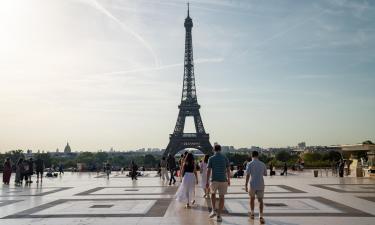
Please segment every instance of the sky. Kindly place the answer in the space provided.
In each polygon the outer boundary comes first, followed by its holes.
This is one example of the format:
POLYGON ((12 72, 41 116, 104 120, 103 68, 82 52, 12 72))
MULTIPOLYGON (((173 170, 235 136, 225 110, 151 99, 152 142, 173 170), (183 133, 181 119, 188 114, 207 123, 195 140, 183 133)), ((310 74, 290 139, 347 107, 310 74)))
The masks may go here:
MULTIPOLYGON (((165 148, 176 123, 182 88, 185 31, 183 25, 186 14, 186 0, 3 0, 0 6, 0 152, 16 149, 48 150, 63 149, 68 140, 73 151, 95 151, 102 149, 126 150, 152 147, 165 148)), ((197 91, 203 122, 212 142, 239 147, 259 146, 264 147, 294 146, 303 140, 309 145, 352 144, 375 139, 375 1, 326 0, 306 1, 271 0, 267 1, 239 0, 191 0, 190 14, 193 20, 193 42, 197 91)), ((185 132, 193 132, 193 120, 187 119, 185 132)))

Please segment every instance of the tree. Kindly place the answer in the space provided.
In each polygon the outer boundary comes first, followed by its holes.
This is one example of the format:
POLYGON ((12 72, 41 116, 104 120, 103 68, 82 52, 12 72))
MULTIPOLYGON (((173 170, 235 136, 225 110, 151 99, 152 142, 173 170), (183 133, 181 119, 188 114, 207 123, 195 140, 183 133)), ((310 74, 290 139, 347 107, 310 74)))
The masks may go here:
POLYGON ((363 142, 361 143, 363 144, 374 144, 371 140, 367 140, 363 142))
POLYGON ((286 151, 282 150, 284 151, 281 151, 277 152, 276 157, 276 159, 283 162, 287 162, 290 158, 290 153, 286 151))
POLYGON ((144 161, 144 166, 147 167, 155 167, 156 163, 157 165, 157 161, 156 159, 153 155, 147 154, 146 156, 145 154, 144 161))

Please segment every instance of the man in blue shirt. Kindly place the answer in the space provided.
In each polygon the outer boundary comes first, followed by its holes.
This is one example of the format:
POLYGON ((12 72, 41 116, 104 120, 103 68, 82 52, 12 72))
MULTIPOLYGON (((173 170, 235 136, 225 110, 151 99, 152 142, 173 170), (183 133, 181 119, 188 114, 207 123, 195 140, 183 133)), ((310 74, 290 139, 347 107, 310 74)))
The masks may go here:
POLYGON ((250 209, 251 207, 250 218, 254 220, 254 205, 255 197, 256 195, 259 203, 259 207, 260 215, 259 213, 260 223, 262 224, 266 223, 263 217, 263 204, 264 190, 265 188, 263 176, 267 176, 267 172, 266 165, 258 159, 258 155, 259 155, 257 151, 253 151, 252 154, 252 161, 247 164, 246 173, 246 179, 245 188, 246 192, 248 192, 250 196, 250 209), (250 191, 248 188, 248 184, 250 183, 250 191), (250 178, 250 182, 249 181, 250 178))
POLYGON ((217 214, 217 221, 222 222, 221 213, 224 207, 224 196, 227 192, 227 189, 230 184, 230 177, 229 162, 227 158, 221 153, 221 145, 215 145, 214 148, 215 154, 209 158, 208 162, 207 171, 207 180, 206 187, 211 189, 211 200, 212 210, 209 216, 210 218, 214 218, 217 214), (220 193, 219 194, 219 207, 216 214, 215 212, 216 204, 216 192, 220 193), (211 177, 211 184, 209 181, 211 177), (212 178, 211 174, 212 172, 212 178))

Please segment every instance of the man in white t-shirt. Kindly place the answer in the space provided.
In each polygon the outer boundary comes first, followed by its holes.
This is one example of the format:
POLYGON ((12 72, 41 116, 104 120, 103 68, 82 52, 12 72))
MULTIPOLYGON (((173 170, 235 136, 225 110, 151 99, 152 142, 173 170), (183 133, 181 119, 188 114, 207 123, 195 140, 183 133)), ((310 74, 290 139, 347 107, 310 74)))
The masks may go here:
POLYGON ((248 192, 250 196, 250 210, 251 208, 250 217, 252 219, 254 219, 254 206, 255 196, 257 197, 259 204, 259 209, 260 213, 259 215, 260 223, 264 225, 265 221, 263 217, 263 205, 264 190, 265 188, 263 176, 267 176, 267 169, 265 164, 258 159, 258 155, 259 155, 257 151, 253 151, 252 154, 252 161, 247 164, 246 171, 246 179, 245 188, 246 192, 248 192), (248 187, 249 183, 250 185, 250 190, 248 187))

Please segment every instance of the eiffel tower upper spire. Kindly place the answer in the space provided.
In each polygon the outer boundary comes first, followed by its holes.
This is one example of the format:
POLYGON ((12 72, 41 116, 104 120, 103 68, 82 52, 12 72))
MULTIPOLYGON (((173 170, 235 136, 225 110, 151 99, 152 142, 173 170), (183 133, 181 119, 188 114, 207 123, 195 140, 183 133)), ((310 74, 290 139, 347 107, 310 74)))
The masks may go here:
POLYGON ((181 104, 182 105, 194 103, 198 104, 197 103, 196 90, 194 72, 193 52, 192 39, 192 30, 193 24, 192 20, 190 16, 189 4, 188 2, 187 16, 184 23, 185 31, 186 31, 185 38, 185 43, 184 66, 184 75, 182 95, 181 104))

